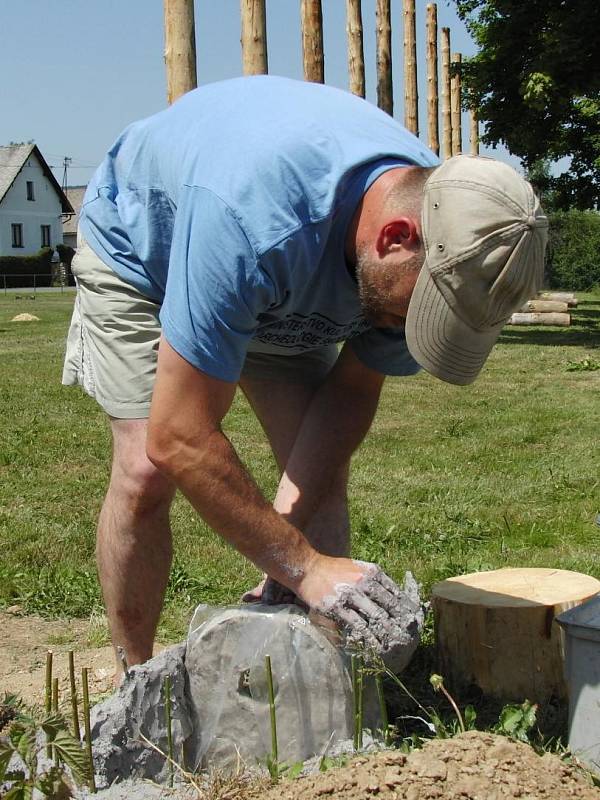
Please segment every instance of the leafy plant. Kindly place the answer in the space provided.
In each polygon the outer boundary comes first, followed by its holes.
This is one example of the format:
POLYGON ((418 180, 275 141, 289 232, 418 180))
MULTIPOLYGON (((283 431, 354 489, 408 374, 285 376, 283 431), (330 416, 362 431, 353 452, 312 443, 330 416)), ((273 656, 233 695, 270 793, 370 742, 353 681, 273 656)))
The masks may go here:
POLYGON ((10 786, 3 796, 4 800, 30 800, 35 789, 44 797, 60 800, 73 797, 72 787, 64 768, 69 768, 76 782, 86 782, 90 779, 91 769, 86 753, 82 750, 79 743, 70 733, 64 717, 57 713, 46 715, 40 720, 20 712, 16 719, 9 725, 7 737, 0 742, 0 783, 6 782, 10 786), (39 756, 45 748, 44 741, 52 748, 56 762, 53 766, 43 769, 39 765, 39 756), (13 756, 18 756, 24 768, 9 770, 9 764, 13 756))
POLYGON ((586 358, 575 362, 569 362, 566 368, 566 371, 595 371, 600 370, 600 362, 592 358, 586 358))
POLYGON ((521 705, 507 705, 501 711, 498 723, 494 726, 493 731, 502 735, 508 736, 523 742, 529 743, 530 739, 530 734, 536 723, 537 715, 537 704, 533 704, 526 699, 521 705))

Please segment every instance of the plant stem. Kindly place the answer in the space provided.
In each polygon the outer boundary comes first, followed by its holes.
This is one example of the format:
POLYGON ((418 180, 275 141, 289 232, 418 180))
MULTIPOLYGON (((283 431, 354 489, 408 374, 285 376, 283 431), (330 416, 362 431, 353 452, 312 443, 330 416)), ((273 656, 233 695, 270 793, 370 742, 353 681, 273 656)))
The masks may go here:
POLYGON ((359 655, 358 660, 358 718, 357 722, 358 726, 358 741, 359 749, 362 749, 363 745, 363 696, 364 674, 362 658, 359 655))
MULTIPOLYGON (((46 657, 45 688, 45 711, 47 716, 51 714, 52 706, 52 682, 53 660, 53 653, 49 650, 46 657)), ((52 748, 49 744, 46 749, 46 754, 48 758, 52 758, 52 748)))
POLYGON ((351 658, 352 685, 353 691, 354 729, 354 749, 357 751, 361 749, 363 744, 362 728, 363 716, 363 677, 362 660, 359 655, 353 654, 351 658))
POLYGON ((73 651, 69 651, 68 655, 69 665, 70 692, 71 698, 73 733, 75 738, 80 742, 81 736, 79 722, 77 692, 75 679, 74 656, 73 651))
POLYGON ((268 696, 270 712, 271 736, 271 757, 274 764, 278 763, 278 752, 277 729, 276 721, 275 700, 273 682, 271 660, 270 655, 265 655, 265 663, 267 680, 268 696))
MULTIPOLYGON (((59 700, 59 679, 55 677, 52 682, 52 711, 54 714, 58 714, 59 700)), ((59 759, 57 750, 53 746, 52 750, 53 750, 54 765, 57 767, 59 766, 59 759)))
POLYGON ((89 761, 90 781, 90 788, 92 793, 96 793, 93 757, 91 737, 90 714, 89 692, 88 683, 88 669, 83 667, 82 672, 83 710, 84 725, 85 733, 85 743, 89 761))
POLYGON ((169 785, 172 789, 173 785, 174 772, 173 765, 173 748, 172 725, 171 700, 171 677, 166 675, 164 683, 165 709, 167 729, 167 739, 169 763, 169 785))
POLYGON ((442 683, 441 690, 448 700, 453 708, 455 713, 462 733, 465 733, 466 731, 463 718, 461 713, 454 699, 444 686, 442 683))
POLYGON ((389 722, 386 703, 383 686, 382 674, 378 673, 375 676, 375 681, 379 703, 381 719, 383 731, 384 744, 389 745, 389 722))

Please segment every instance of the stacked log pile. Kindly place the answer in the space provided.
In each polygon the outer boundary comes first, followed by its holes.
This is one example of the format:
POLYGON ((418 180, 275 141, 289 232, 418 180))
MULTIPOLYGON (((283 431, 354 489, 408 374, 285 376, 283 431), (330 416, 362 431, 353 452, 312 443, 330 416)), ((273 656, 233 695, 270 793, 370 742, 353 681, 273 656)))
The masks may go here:
POLYGON ((527 301, 517 312, 512 315, 507 324, 512 325, 536 325, 569 326, 571 321, 570 309, 576 307, 578 302, 574 294, 566 292, 540 292, 537 298, 527 301))

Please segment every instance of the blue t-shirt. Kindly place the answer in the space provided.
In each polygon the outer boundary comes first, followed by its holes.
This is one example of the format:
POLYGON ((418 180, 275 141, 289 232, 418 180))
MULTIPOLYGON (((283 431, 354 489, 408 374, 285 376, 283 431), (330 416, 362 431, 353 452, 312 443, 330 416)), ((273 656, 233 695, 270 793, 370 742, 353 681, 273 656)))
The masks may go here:
POLYGON ((387 169, 408 164, 435 166, 438 159, 414 136, 377 107, 346 92, 326 86, 269 76, 256 76, 208 85, 186 94, 170 108, 128 127, 115 143, 89 185, 80 217, 82 232, 95 253, 121 277, 160 303, 163 332, 172 347, 189 362, 212 376, 228 381, 238 381, 247 350, 289 354, 348 339, 363 363, 386 374, 411 375, 419 368, 407 351, 403 331, 373 329, 362 315, 356 281, 348 269, 343 252, 347 228, 366 188, 387 169))

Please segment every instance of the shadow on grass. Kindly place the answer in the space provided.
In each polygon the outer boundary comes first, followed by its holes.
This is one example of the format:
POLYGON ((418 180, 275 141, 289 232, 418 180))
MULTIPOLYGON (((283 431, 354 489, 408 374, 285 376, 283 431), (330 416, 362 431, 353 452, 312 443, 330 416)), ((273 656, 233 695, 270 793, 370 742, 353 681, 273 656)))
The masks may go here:
POLYGON ((569 327, 537 326, 507 326, 502 332, 499 342, 505 344, 522 344, 544 346, 581 346, 589 348, 600 348, 600 311, 597 301, 580 301, 577 308, 572 311, 572 323, 569 327))

